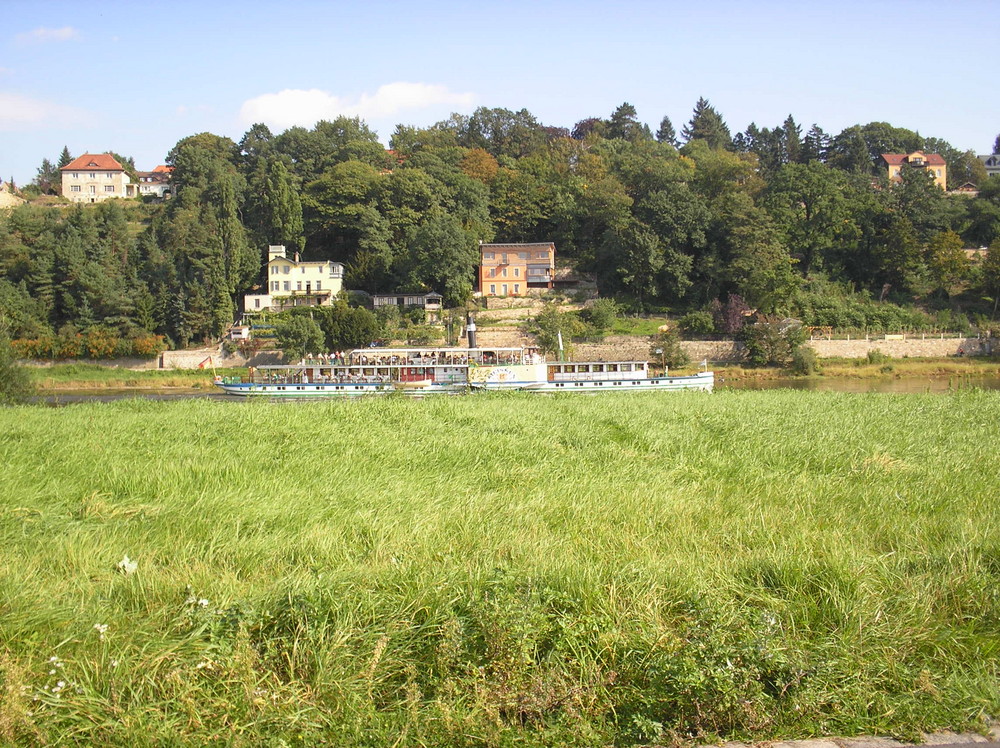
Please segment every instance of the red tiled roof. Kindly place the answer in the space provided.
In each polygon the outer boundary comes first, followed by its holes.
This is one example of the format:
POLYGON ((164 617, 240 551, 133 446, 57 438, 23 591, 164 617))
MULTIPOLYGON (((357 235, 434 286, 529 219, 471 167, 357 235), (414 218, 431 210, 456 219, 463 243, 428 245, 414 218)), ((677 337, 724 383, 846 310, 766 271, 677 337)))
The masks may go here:
POLYGON ((908 163, 910 156, 918 154, 923 157, 924 165, 930 165, 934 166, 947 164, 944 158, 938 154, 925 154, 921 151, 917 151, 912 154, 881 154, 881 157, 890 165, 900 165, 904 163, 908 163))
POLYGON ((160 165, 153 169, 153 173, 172 173, 175 167, 163 165, 160 165))
POLYGON ((109 154, 84 154, 74 160, 60 170, 69 170, 80 171, 89 169, 93 169, 109 171, 124 171, 122 165, 118 162, 109 154))

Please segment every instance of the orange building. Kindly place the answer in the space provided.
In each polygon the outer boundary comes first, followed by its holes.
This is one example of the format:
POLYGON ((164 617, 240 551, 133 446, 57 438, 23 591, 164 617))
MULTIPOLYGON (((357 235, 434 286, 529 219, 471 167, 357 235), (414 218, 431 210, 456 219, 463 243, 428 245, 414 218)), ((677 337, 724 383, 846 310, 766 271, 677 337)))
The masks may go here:
POLYGON ((537 242, 539 243, 480 244, 479 291, 482 296, 526 296, 530 290, 544 290, 553 288, 555 245, 551 242, 537 242))
POLYGON ((887 165, 889 181, 899 181, 902 165, 907 164, 914 168, 922 168, 928 170, 934 178, 935 182, 942 190, 946 189, 947 179, 947 169, 945 159, 938 154, 926 154, 920 150, 909 154, 884 154, 880 155, 887 165))

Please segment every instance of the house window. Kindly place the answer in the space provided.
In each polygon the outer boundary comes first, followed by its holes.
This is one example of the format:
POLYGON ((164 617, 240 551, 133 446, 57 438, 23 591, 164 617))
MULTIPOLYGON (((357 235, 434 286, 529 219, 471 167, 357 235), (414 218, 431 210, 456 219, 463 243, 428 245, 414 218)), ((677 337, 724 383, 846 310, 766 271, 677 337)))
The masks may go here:
POLYGON ((303 290, 302 289, 302 282, 300 281, 298 281, 296 290, 299 291, 303 290))
POLYGON ((520 288, 519 284, 514 284, 514 293, 516 294, 520 293, 520 288))
POLYGON ((72 176, 73 179, 79 179, 79 173, 73 173, 72 176))
POLYGON ((527 252, 518 252, 518 257, 523 260, 527 260, 529 257, 529 253, 527 252))
POLYGON ((96 177, 96 173, 90 173, 89 176, 90 179, 95 179, 96 177))
POLYGON ((493 252, 484 252, 483 254, 483 258, 492 260, 495 256, 493 252))
POLYGON ((260 300, 261 299, 257 298, 254 300, 255 304, 255 308, 260 308, 260 300))
POLYGON ((285 265, 283 269, 284 274, 289 274, 291 269, 291 266, 289 265, 285 265))
POLYGON ((322 288, 321 281, 317 281, 316 284, 316 291, 322 291, 322 288))
POLYGON ((72 192, 81 192, 81 186, 77 185, 72 185, 70 188, 72 192))
POLYGON ((502 295, 506 296, 508 293, 508 285, 506 284, 502 284, 502 295))
POLYGON ((283 284, 283 290, 287 292, 290 291, 290 282, 288 281, 284 281, 283 284))
POLYGON ((96 186, 91 184, 89 190, 91 194, 95 194, 96 192, 96 186))
POLYGON ((112 193, 116 190, 115 189, 114 185, 106 185, 105 187, 105 191, 108 192, 112 193))
POLYGON ((271 290, 275 292, 279 291, 280 287, 280 283, 277 281, 272 281, 271 286, 271 290))
POLYGON ((495 296, 496 292, 496 287, 493 283, 490 286, 490 294, 495 296))
POLYGON ((505 266, 502 270, 502 275, 505 279, 507 276, 507 269, 505 266))
POLYGON ((301 269, 301 271, 303 274, 306 273, 306 268, 304 265, 301 269))
POLYGON ((496 268, 490 268, 489 273, 489 277, 495 277, 496 275, 496 268))
POLYGON ((272 266, 271 269, 271 274, 278 274, 279 270, 277 266, 272 266))
POLYGON ((519 277, 519 268, 514 267, 514 275, 515 277, 519 277))

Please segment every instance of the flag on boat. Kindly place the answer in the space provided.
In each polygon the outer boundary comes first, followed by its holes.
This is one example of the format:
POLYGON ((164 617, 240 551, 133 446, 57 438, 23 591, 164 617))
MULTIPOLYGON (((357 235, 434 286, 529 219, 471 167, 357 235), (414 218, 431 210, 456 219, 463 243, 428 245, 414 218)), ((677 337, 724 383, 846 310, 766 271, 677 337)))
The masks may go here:
POLYGON ((201 362, 199 363, 198 368, 200 369, 204 369, 207 365, 211 365, 212 363, 212 357, 210 356, 205 359, 201 362))

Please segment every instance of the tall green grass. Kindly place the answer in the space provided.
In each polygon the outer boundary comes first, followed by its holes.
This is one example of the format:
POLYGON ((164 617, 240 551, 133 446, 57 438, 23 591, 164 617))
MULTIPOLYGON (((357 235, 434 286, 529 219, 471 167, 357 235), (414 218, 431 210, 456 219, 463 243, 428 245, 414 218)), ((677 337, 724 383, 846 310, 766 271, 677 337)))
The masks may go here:
POLYGON ((587 745, 871 733, 907 736, 925 728, 975 725, 1000 713, 1000 473, 1000 399, 988 393, 896 397, 792 392, 722 392, 575 397, 503 396, 317 403, 127 401, 61 408, 0 409, 0 674, 0 740, 21 744, 444 745, 587 745), (138 564, 132 574, 118 568, 125 555, 138 564))

